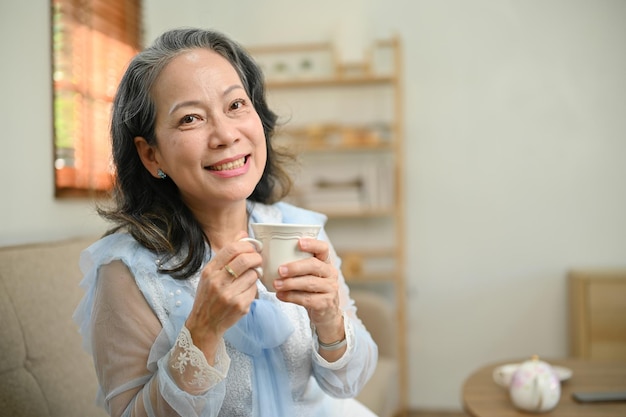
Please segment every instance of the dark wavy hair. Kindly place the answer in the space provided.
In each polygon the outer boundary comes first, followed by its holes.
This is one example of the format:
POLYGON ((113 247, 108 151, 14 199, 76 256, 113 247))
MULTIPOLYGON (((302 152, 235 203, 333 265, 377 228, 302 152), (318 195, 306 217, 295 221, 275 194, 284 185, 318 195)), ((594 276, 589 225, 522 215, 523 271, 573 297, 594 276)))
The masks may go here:
POLYGON ((111 127, 112 151, 115 174, 112 207, 98 207, 98 213, 116 225, 105 233, 110 234, 125 229, 143 246, 175 262, 162 262, 159 272, 169 274, 178 279, 188 278, 199 270, 206 255, 208 239, 197 220, 181 199, 178 188, 170 178, 160 179, 153 177, 141 162, 133 140, 139 135, 152 145, 156 145, 155 127, 156 107, 151 94, 153 84, 164 67, 174 58, 184 52, 198 48, 205 48, 217 52, 231 63, 237 72, 249 97, 262 122, 267 149, 267 160, 261 179, 248 199, 255 202, 270 204, 282 199, 290 190, 292 182, 282 164, 292 158, 283 150, 275 149, 271 141, 277 122, 277 115, 267 106, 263 74, 258 66, 242 46, 219 32, 194 28, 183 28, 167 31, 155 40, 153 44, 135 56, 130 63, 120 83, 113 103, 111 127))

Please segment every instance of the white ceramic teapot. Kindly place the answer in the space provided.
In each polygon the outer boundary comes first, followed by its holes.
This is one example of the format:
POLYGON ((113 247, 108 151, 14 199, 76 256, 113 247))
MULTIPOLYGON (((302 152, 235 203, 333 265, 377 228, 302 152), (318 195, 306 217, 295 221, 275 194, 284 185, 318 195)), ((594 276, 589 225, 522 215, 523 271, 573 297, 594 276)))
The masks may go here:
POLYGON ((541 360, 535 355, 529 360, 522 363, 513 374, 509 387, 510 398, 515 406, 522 410, 539 413, 548 411, 554 408, 558 403, 560 398, 561 390, 560 380, 552 368, 549 364, 541 360))

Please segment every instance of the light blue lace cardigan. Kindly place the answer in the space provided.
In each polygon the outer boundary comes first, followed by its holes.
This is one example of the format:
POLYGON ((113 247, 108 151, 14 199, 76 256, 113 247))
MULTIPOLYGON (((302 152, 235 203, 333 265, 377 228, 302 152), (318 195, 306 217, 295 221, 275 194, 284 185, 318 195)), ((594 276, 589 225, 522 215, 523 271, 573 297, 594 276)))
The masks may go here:
MULTIPOLYGON (((150 374, 124 384, 108 393, 99 393, 100 400, 132 388, 158 382, 160 395, 181 415, 186 417, 199 416, 261 416, 263 410, 255 410, 251 377, 253 366, 250 356, 239 351, 226 340, 226 349, 230 362, 226 378, 201 395, 191 395, 179 388, 170 376, 167 364, 169 354, 192 306, 199 274, 187 280, 177 280, 157 273, 158 256, 139 245, 129 234, 120 233, 108 236, 93 244, 81 254, 80 265, 85 277, 80 285, 87 291, 74 315, 81 332, 85 349, 92 354, 91 342, 92 338, 91 321, 98 268, 115 260, 122 260, 132 273, 139 288, 161 323, 163 328, 151 349, 147 365, 150 374)), ((373 372, 377 362, 377 347, 356 315, 356 311, 343 275, 339 274, 341 307, 344 311, 348 350, 338 361, 329 364, 317 352, 317 342, 312 334, 307 313, 302 306, 281 302, 258 281, 259 298, 276 304, 288 318, 295 330, 281 347, 290 383, 295 416, 343 416, 348 415, 373 416, 370 412, 350 398, 358 394, 373 372)), ((279 203, 270 206, 248 202, 251 222, 325 224, 325 216, 284 203, 279 203)), ((332 263, 339 269, 340 261, 331 245, 332 263)), ((148 409, 148 416, 159 416, 159 409, 148 409)), ((319 238, 329 241, 323 228, 319 238)))

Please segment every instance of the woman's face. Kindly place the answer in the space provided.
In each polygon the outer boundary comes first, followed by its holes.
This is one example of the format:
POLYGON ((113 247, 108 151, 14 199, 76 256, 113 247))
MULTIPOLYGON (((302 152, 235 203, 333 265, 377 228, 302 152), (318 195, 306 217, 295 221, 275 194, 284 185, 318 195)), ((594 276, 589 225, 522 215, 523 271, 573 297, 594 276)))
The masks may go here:
POLYGON ((177 185, 185 202, 193 209, 203 210, 209 207, 225 207, 233 202, 244 200, 250 195, 261 178, 267 160, 267 152, 262 123, 236 71, 230 62, 217 53, 207 49, 194 49, 176 57, 164 68, 154 84, 152 95, 156 105, 156 131, 157 145, 153 150, 155 162, 177 185))

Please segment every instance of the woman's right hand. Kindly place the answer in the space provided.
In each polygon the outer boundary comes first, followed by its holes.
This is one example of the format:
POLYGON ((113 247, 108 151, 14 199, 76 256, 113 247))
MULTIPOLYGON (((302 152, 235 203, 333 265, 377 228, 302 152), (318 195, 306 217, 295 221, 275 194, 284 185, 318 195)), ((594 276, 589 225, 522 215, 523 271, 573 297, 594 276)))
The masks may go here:
MULTIPOLYGON (((214 258, 208 263, 202 271, 193 306, 185 325, 189 331, 195 345, 204 353, 209 364, 213 366, 218 344, 224 333, 249 311, 252 301, 256 298, 257 292, 256 282, 258 275, 254 269, 262 264, 261 256, 250 242, 242 241, 236 241, 225 246, 215 254, 214 258)), ((242 232, 241 238, 248 235, 242 232)))

